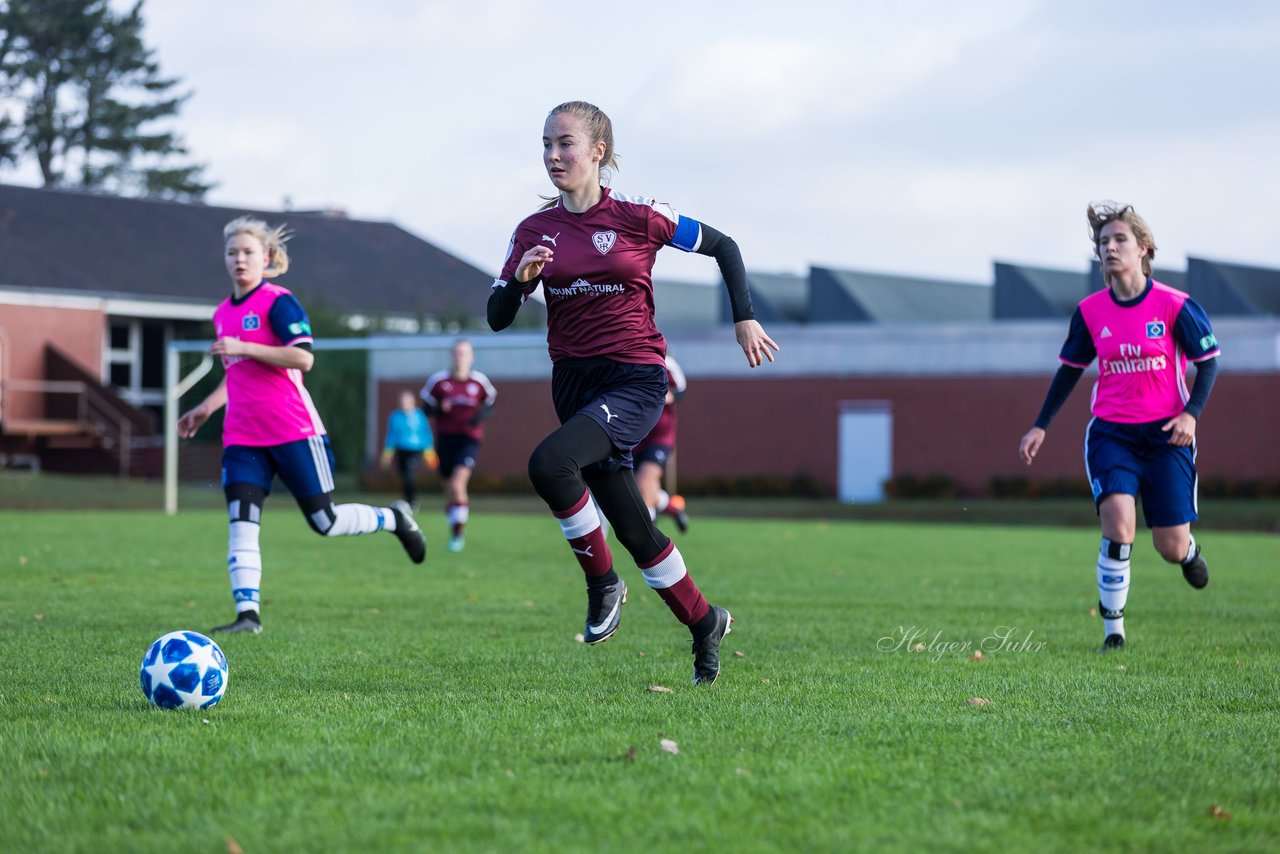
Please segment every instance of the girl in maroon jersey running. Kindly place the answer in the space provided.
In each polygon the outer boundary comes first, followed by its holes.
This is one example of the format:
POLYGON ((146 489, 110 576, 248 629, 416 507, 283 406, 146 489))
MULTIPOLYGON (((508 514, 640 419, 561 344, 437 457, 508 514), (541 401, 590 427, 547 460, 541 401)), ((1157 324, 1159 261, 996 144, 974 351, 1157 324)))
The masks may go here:
POLYGON ((661 414, 668 388, 664 339, 655 326, 651 271, 657 251, 665 245, 714 257, 729 291, 737 339, 751 367, 759 366, 779 348, 754 318, 741 253, 731 238, 652 199, 624 196, 600 185, 602 167, 617 167, 610 119, 596 106, 576 100, 556 106, 545 120, 542 161, 559 196, 518 225, 488 304, 488 322, 495 332, 510 326, 525 297, 542 284, 548 308, 548 345, 553 364, 552 393, 561 426, 539 444, 529 462, 530 481, 555 515, 586 576, 588 601, 584 639, 589 645, 605 641, 616 631, 628 588, 616 575, 591 493, 649 584, 693 635, 693 684, 712 684, 720 672, 719 647, 733 620, 726 609, 708 603, 687 571, 679 550, 652 522, 633 475, 632 449, 648 434, 661 414))

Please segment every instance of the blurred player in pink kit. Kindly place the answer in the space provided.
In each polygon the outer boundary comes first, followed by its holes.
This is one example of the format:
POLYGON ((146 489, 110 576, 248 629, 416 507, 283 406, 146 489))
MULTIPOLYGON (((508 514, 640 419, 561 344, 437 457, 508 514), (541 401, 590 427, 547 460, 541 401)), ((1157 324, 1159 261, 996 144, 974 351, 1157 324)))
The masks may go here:
POLYGON ((446 519, 450 529, 449 551, 461 552, 465 544, 464 533, 469 517, 468 483, 476 466, 484 430, 482 423, 490 414, 496 400, 497 390, 483 373, 473 370, 474 350, 470 342, 462 338, 452 347, 451 368, 432 375, 423 386, 420 395, 427 410, 435 419, 434 431, 439 462, 439 473, 444 482, 446 519))
POLYGON ((209 352, 220 357, 226 373, 221 383, 203 402, 181 416, 177 427, 182 438, 191 438, 216 410, 226 405, 223 433, 222 482, 230 517, 228 568, 237 614, 234 622, 213 629, 220 632, 261 632, 260 593, 262 566, 259 539, 262 512, 276 475, 287 485, 312 530, 324 536, 348 536, 382 531, 393 532, 415 564, 425 560, 426 542, 413 518, 397 509, 333 502, 333 456, 326 430, 303 383, 303 374, 314 366, 309 318, 291 292, 264 279, 283 275, 289 267, 285 230, 246 216, 230 221, 224 229, 226 267, 234 292, 215 309, 214 320, 216 339, 209 352))
POLYGON ((729 237, 652 199, 621 195, 601 185, 601 168, 616 166, 611 120, 596 106, 576 100, 553 108, 543 128, 543 163, 558 195, 517 226, 489 300, 489 324, 496 331, 509 327, 526 296, 542 285, 548 308, 548 347, 553 364, 552 395, 560 426, 536 447, 529 462, 530 480, 557 520, 586 577, 588 603, 584 638, 588 645, 605 641, 615 633, 628 590, 615 571, 592 494, 647 582, 693 635, 693 684, 713 684, 720 672, 719 649, 733 619, 725 608, 709 604, 693 580, 673 542, 654 525, 634 478, 632 450, 658 422, 668 389, 665 340, 655 325, 651 271, 657 251, 667 245, 715 258, 729 291, 737 339, 751 367, 758 366, 778 348, 754 318, 740 249, 729 237))
POLYGON ((675 447, 677 421, 676 404, 683 396, 687 387, 686 378, 677 361, 668 353, 665 360, 668 383, 665 405, 655 426, 633 451, 636 482, 652 518, 656 520, 658 514, 665 514, 674 519, 681 533, 687 533, 689 523, 684 498, 678 494, 672 495, 665 490, 662 482, 675 447))
POLYGON ((1218 344, 1205 311, 1186 294, 1150 278, 1156 246, 1150 227, 1131 207, 1102 202, 1087 209, 1091 235, 1107 288, 1083 299, 1071 319, 1069 334, 1060 354, 1061 365, 1034 426, 1021 440, 1019 455, 1030 466, 1044 440, 1046 428, 1089 364, 1097 357, 1100 371, 1093 392, 1084 448, 1086 471, 1101 522, 1102 540, 1096 568, 1104 630, 1103 653, 1125 646, 1124 614, 1130 582, 1130 557, 1136 529, 1136 499, 1139 495, 1156 550, 1166 561, 1179 565, 1187 582, 1198 590, 1208 585, 1208 568, 1189 526, 1197 518, 1196 427, 1217 375, 1218 344), (1188 391, 1185 376, 1188 359, 1199 366, 1194 391, 1188 391))

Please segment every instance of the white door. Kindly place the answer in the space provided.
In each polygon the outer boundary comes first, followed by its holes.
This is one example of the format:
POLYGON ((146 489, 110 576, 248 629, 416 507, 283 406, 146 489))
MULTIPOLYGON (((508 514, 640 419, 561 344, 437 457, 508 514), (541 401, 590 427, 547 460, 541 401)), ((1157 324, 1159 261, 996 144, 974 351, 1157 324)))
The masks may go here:
POLYGON ((881 502, 885 496, 883 484, 892 476, 892 413, 889 401, 842 401, 840 405, 838 427, 838 446, 839 462, 838 497, 843 502, 881 502))

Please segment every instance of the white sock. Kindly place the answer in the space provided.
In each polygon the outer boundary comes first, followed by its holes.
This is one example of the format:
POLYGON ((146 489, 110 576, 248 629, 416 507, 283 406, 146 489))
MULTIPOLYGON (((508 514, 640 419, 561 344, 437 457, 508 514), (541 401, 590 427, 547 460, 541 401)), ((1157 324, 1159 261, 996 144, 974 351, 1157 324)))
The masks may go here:
POLYGON ((1188 550, 1186 554, 1179 563, 1184 564, 1196 554, 1196 541, 1193 534, 1192 536, 1189 532, 1189 543, 1188 550))
POLYGON ((657 498, 655 510, 658 513, 664 512, 670 504, 670 496, 668 492, 660 488, 657 492, 657 498))
POLYGON ((1130 559, 1132 544, 1115 543, 1103 537, 1097 565, 1097 578, 1100 595, 1099 609, 1104 621, 1104 637, 1114 634, 1125 635, 1123 618, 1130 582, 1130 559))
POLYGON ((673 547, 669 555, 658 563, 642 570, 642 575, 648 586, 654 589, 663 589, 671 587, 684 578, 687 574, 686 566, 682 556, 678 549, 673 547))
POLYGON ((248 611, 260 611, 260 589, 262 570, 259 541, 260 525, 254 522, 236 520, 230 523, 228 554, 228 568, 230 583, 237 613, 248 611))
POLYGON ((396 527, 394 513, 388 508, 379 508, 362 504, 341 504, 334 507, 335 519, 332 525, 325 532, 325 536, 352 536, 376 532, 381 530, 394 531, 396 527))
POLYGON ((447 521, 450 525, 457 524, 465 525, 469 519, 469 505, 459 504, 454 504, 449 506, 447 513, 447 521))

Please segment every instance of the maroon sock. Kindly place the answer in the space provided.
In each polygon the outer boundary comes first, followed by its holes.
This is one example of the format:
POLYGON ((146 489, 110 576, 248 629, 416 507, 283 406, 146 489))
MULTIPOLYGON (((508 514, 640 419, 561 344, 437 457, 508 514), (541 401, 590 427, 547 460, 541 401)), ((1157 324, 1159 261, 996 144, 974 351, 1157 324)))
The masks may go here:
POLYGON ((582 498, 569 509, 562 511, 553 511, 567 539, 585 574, 589 577, 603 576, 613 568, 612 559, 598 515, 588 492, 584 491, 582 498))
POLYGON ((705 616, 711 607, 687 571, 679 551, 673 541, 650 563, 640 567, 647 583, 656 591, 677 618, 686 625, 693 625, 705 616))

